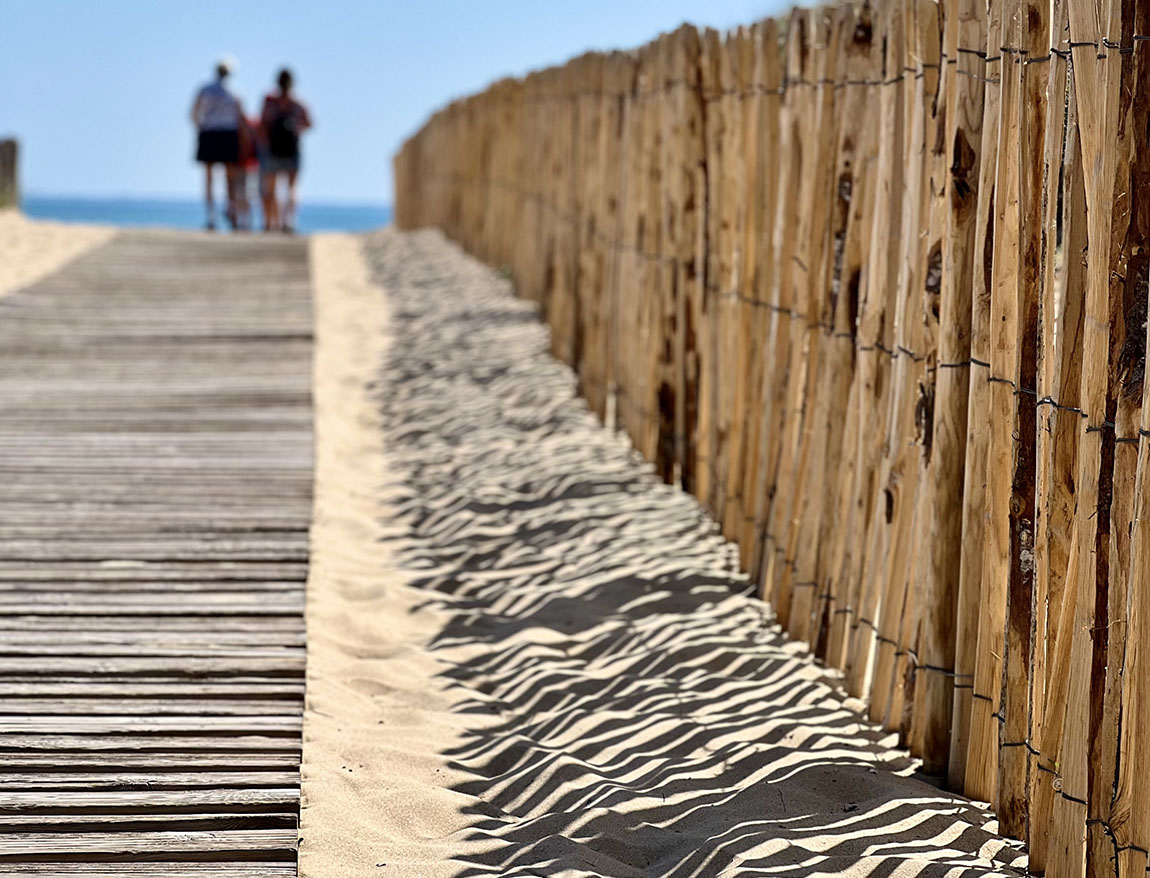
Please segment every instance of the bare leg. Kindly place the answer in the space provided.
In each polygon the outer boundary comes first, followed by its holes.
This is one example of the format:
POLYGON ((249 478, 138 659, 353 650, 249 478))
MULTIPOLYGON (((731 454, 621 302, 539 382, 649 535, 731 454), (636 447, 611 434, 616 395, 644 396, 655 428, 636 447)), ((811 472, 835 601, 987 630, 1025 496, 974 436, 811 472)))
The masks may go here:
POLYGON ((283 229, 290 232, 295 231, 297 206, 297 191, 296 187, 298 175, 298 170, 292 170, 287 173, 288 188, 286 206, 283 219, 283 229))
POLYGON ((261 188, 264 211, 264 231, 271 231, 279 228, 279 215, 276 197, 276 175, 271 172, 261 174, 261 188))
POLYGON ((213 175, 212 166, 209 162, 204 164, 205 178, 205 191, 206 227, 209 229, 215 229, 214 199, 213 196, 213 175))
POLYGON ((248 176, 243 166, 237 166, 236 192, 237 224, 241 230, 251 230, 251 208, 248 176))
POLYGON ((241 195, 239 191, 239 164, 232 163, 225 166, 228 203, 226 214, 232 228, 236 229, 239 225, 239 206, 241 195))
POLYGON ((236 179, 236 197, 237 219, 238 228, 245 230, 251 230, 252 206, 250 196, 249 176, 243 166, 237 166, 236 179))

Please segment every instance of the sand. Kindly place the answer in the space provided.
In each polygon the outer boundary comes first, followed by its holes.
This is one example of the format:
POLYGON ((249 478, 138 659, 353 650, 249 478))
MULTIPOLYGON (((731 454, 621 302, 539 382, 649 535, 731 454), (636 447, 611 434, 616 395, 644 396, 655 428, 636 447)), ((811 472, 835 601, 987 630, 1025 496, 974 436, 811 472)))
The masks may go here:
POLYGON ((996 823, 984 806, 941 791, 916 776, 914 764, 796 644, 787 641, 736 567, 736 555, 689 496, 661 484, 619 436, 601 427, 574 393, 573 375, 547 355, 547 337, 531 306, 514 297, 506 283, 432 232, 404 235, 389 230, 367 238, 319 237, 313 250, 317 303, 317 501, 308 610, 308 700, 305 718, 301 874, 310 878, 347 875, 500 876, 960 875, 1024 873, 1025 852, 995 835, 996 823))
POLYGON ((108 241, 115 233, 115 229, 109 227, 54 223, 28 219, 14 209, 0 209, 0 296, 36 282, 61 268, 69 262, 108 241))
POLYGON ((456 701, 436 677, 442 667, 425 646, 445 624, 443 613, 418 607, 425 599, 396 568, 392 545, 404 528, 398 520, 381 516, 396 499, 384 476, 393 468, 384 451, 380 415, 372 391, 388 339, 386 303, 381 289, 370 281, 360 238, 330 235, 312 238, 312 268, 315 287, 315 333, 314 400, 316 424, 316 487, 307 606, 308 652, 303 761, 300 874, 328 878, 377 874, 444 876, 452 875, 450 835, 470 825, 461 811, 469 799, 449 789, 467 776, 450 768, 443 753, 459 744, 472 721, 451 711, 456 701))

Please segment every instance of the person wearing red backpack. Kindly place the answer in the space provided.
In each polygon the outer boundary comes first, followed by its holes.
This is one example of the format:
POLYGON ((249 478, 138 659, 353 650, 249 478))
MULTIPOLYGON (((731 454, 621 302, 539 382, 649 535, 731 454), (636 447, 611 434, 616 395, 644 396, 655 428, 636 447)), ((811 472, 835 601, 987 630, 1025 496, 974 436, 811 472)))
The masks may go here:
POLYGON ((278 91, 265 96, 261 117, 262 143, 263 149, 260 159, 261 183, 265 230, 294 231, 297 206, 296 188, 301 161, 300 140, 302 133, 312 127, 311 117, 306 107, 292 95, 293 77, 291 71, 285 68, 277 76, 278 91), (281 202, 278 192, 280 179, 286 180, 286 198, 281 202))

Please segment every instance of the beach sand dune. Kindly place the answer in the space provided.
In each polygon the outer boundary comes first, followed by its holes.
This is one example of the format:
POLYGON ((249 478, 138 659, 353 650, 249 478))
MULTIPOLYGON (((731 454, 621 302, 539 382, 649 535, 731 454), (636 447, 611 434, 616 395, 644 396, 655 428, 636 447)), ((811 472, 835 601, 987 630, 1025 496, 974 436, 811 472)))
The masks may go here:
POLYGON ((55 223, 31 220, 14 209, 0 209, 0 296, 33 283, 51 274, 90 250, 110 240, 116 232, 110 227, 55 223))
POLYGON ((1025 852, 999 838, 988 810, 924 783, 892 737, 868 723, 799 645, 786 640, 737 568, 737 557, 691 497, 660 482, 620 436, 600 426, 575 394, 572 373, 547 355, 547 336, 531 305, 515 298, 508 284, 432 232, 405 234, 387 230, 365 240, 370 275, 353 238, 318 239, 313 249, 317 297, 318 500, 309 614, 309 702, 305 730, 302 875, 545 876, 911 875, 1024 874, 1025 852))

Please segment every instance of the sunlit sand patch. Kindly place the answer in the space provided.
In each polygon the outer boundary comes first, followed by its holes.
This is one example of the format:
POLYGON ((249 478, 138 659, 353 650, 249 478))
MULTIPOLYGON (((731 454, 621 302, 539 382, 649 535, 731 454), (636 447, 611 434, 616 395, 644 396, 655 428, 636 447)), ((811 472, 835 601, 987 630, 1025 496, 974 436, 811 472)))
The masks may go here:
POLYGON ((45 222, 29 219, 13 209, 0 209, 0 296, 30 285, 59 270, 66 264, 110 240, 116 231, 109 227, 45 222))

